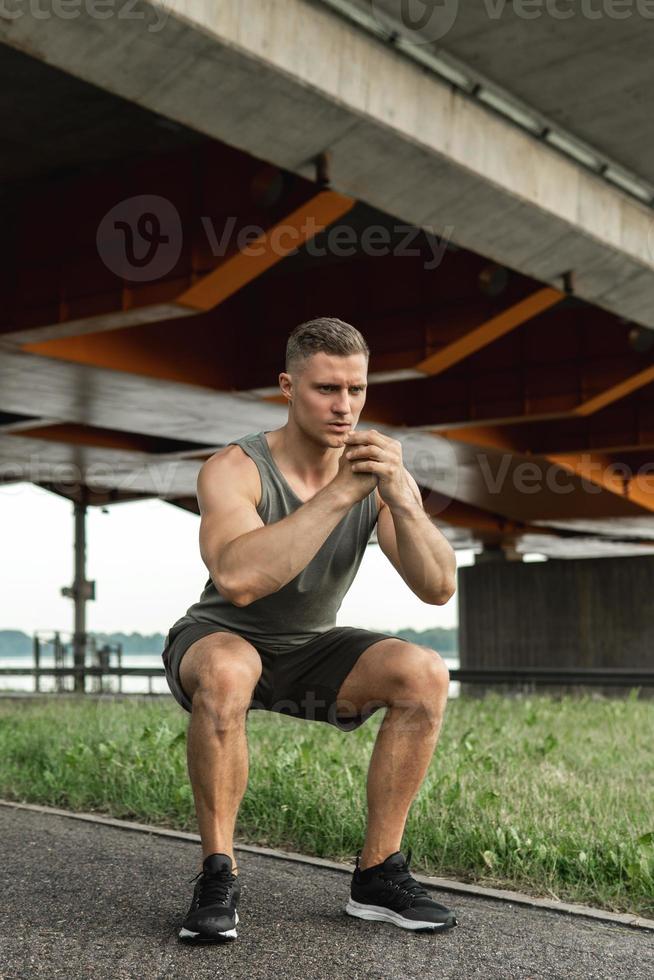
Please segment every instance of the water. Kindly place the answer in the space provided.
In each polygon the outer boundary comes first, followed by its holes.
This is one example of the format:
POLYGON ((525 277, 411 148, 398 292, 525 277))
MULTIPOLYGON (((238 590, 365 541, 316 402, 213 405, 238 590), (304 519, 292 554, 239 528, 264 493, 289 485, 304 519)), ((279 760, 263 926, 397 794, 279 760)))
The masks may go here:
MULTIPOLYGON (((122 658, 122 667, 147 668, 161 669, 161 676, 152 678, 126 676, 122 678, 122 691, 128 693, 149 693, 149 684, 153 693, 168 693, 169 689, 163 674, 161 654, 124 654, 122 658)), ((4 675, 0 676, 0 691, 34 692, 34 677, 26 675, 4 675)), ((14 657, 0 657, 0 668, 29 668, 34 665, 31 657, 16 656, 14 657)), ((55 691, 55 677, 40 677, 40 688, 42 692, 55 691)), ((118 691, 118 677, 103 678, 103 689, 107 691, 118 691)), ((44 668, 54 666, 54 658, 43 653, 39 664, 44 668)), ((86 678, 86 688, 89 692, 95 690, 99 680, 94 678, 86 678)), ((73 681, 72 676, 64 679, 65 688, 71 691, 73 681)), ((112 657, 111 667, 115 666, 115 658, 112 657)), ((71 666, 67 659, 66 666, 71 666)))
MULTIPOLYGON (((169 689, 163 674, 161 654, 124 654, 122 660, 123 667, 146 668, 161 669, 161 675, 153 678, 126 676, 122 678, 122 692, 127 693, 139 693, 148 694, 150 689, 154 694, 169 693, 169 689)), ((9 675, 1 674, 0 679, 0 691, 34 692, 34 677, 27 675, 9 675)), ((13 657, 0 657, 0 668, 29 668, 33 666, 32 657, 15 656, 13 657)), ((55 677, 40 677, 40 692, 55 692, 55 677)), ((118 677, 103 678, 103 690, 118 692, 118 677)), ((459 693, 459 681, 450 681, 449 697, 457 697, 459 693)), ((54 666, 53 657, 42 654, 41 659, 41 666, 45 668, 54 666)), ((459 667, 459 658, 446 656, 444 659, 450 669, 459 667)), ((98 679, 87 678, 86 685, 89 692, 97 689, 98 679)), ((72 676, 64 679, 66 690, 72 690, 72 676)), ((112 667, 116 659, 112 658, 112 667)))

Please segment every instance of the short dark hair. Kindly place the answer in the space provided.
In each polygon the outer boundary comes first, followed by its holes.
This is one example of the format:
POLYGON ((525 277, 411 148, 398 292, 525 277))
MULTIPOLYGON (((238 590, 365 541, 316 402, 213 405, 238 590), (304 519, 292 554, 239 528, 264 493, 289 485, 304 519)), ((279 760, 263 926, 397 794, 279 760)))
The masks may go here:
POLYGON ((331 317, 319 317, 303 323, 294 328, 288 338, 286 349, 286 371, 289 372, 294 365, 299 364, 317 352, 322 352, 344 356, 356 353, 363 353, 368 359, 370 350, 362 334, 353 326, 337 318, 331 317))

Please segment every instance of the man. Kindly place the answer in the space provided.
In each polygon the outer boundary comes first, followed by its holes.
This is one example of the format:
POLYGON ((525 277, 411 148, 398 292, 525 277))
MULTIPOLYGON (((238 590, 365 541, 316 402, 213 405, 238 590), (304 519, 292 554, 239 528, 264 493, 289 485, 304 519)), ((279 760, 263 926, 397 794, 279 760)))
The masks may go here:
POLYGON ((233 833, 248 774, 246 719, 250 708, 277 711, 302 719, 326 722, 346 732, 358 727, 382 706, 387 709, 374 746, 367 781, 368 819, 365 841, 357 860, 346 911, 356 917, 390 922, 405 929, 443 930, 457 924, 453 913, 435 902, 409 873, 409 862, 399 850, 409 808, 424 778, 437 741, 446 705, 449 673, 438 653, 387 634, 335 625, 336 613, 358 569, 375 523, 381 549, 414 593, 427 603, 442 605, 454 594, 456 561, 451 547, 424 512, 418 487, 402 464, 401 443, 374 430, 355 431, 365 400, 369 348, 357 329, 335 318, 320 318, 298 326, 288 338, 285 369, 278 378, 288 404, 288 422, 279 429, 246 436, 221 449, 203 464, 197 481, 201 513, 200 550, 210 576, 201 597, 170 630, 163 656, 169 687, 180 704, 191 713, 188 735, 188 762, 203 850, 203 866, 179 938, 199 942, 219 942, 236 938, 240 881, 234 862, 233 833))

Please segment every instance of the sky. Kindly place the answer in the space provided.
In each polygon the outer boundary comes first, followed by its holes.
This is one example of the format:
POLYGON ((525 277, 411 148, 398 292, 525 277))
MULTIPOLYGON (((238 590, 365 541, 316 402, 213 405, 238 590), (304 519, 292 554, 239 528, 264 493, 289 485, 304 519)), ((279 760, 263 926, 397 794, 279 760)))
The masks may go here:
MULTIPOLYGON (((87 630, 91 632, 165 633, 199 597, 208 576, 198 550, 199 517, 158 499, 111 505, 105 514, 98 506, 87 510, 87 578, 96 580, 96 600, 87 603, 87 630)), ((37 630, 70 632, 73 625, 73 600, 61 596, 60 588, 72 584, 74 572, 73 503, 29 483, 0 486, 0 629, 16 629, 31 634, 37 630)), ((436 626, 454 627, 457 623, 457 596, 444 606, 430 606, 414 596, 376 545, 369 547, 357 576, 342 605, 336 624, 387 631, 409 627, 420 630, 436 626)), ((458 564, 471 564, 474 553, 465 550, 457 553, 458 564)))

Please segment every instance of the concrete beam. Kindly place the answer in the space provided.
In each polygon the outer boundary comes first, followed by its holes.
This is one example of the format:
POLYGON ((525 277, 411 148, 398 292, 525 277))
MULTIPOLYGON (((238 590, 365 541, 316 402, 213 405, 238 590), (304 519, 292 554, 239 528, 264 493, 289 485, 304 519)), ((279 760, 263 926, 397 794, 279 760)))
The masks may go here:
POLYGON ((574 270, 576 294, 593 303, 647 326, 654 327, 654 262, 650 245, 651 211, 471 100, 454 92, 439 79, 331 12, 305 0, 227 0, 215 5, 195 0, 154 0, 134 6, 144 18, 92 18, 83 4, 74 19, 21 17, 0 20, 1 41, 147 108, 285 168, 310 176, 316 155, 330 151, 332 187, 409 222, 448 236, 455 242, 548 284, 560 287, 562 274, 574 270))

